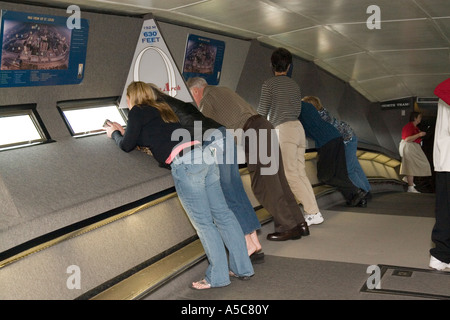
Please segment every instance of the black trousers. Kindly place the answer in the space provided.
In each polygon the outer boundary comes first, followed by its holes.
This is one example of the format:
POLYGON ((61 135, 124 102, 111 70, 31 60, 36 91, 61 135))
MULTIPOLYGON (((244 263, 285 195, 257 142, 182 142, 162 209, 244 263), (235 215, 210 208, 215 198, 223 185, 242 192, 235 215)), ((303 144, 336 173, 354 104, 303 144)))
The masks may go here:
POLYGON ((324 145, 318 150, 317 173, 318 180, 322 183, 337 187, 340 192, 342 193, 346 200, 351 200, 358 191, 359 188, 354 185, 349 178, 346 164, 345 147, 342 136, 330 141, 324 145))
POLYGON ((260 153, 261 149, 254 146, 260 147, 261 138, 267 142, 267 147, 263 152, 268 152, 267 156, 271 157, 270 150, 272 150, 272 139, 277 137, 272 124, 267 120, 259 115, 249 118, 243 128, 244 134, 253 129, 256 133, 257 142, 246 137, 245 146, 245 151, 247 166, 250 173, 252 190, 256 198, 263 207, 272 215, 276 232, 283 232, 292 229, 301 223, 305 221, 303 214, 295 197, 291 190, 286 178, 282 159, 281 152, 278 145, 278 170, 272 174, 264 173, 264 170, 274 164, 267 164, 260 153))
POLYGON ((445 263, 450 263, 450 172, 436 172, 436 194, 435 223, 432 232, 431 238, 435 245, 435 248, 430 249, 430 254, 439 260, 445 263))

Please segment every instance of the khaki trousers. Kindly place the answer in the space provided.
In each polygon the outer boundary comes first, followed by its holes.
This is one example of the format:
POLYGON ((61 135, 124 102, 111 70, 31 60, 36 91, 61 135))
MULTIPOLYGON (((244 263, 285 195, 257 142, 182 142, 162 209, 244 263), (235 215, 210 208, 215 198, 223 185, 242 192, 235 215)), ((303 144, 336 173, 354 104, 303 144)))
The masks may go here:
POLYGON ((286 178, 293 193, 297 199, 303 206, 305 214, 314 214, 320 211, 319 210, 314 192, 312 186, 306 173, 305 161, 306 138, 303 126, 299 120, 294 121, 289 121, 277 126, 279 141, 286 178))

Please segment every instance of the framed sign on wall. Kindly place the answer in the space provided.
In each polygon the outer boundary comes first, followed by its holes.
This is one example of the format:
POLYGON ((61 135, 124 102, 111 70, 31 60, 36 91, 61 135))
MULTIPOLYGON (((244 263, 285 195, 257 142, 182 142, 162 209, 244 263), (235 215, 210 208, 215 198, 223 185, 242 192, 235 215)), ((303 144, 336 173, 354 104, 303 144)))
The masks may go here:
POLYGON ((183 76, 186 80, 192 77, 201 77, 205 78, 209 85, 217 85, 220 81, 220 80, 225 48, 225 42, 205 37, 190 34, 188 36, 185 53, 183 69, 183 76))
POLYGON ((62 16, 56 16, 1 10, 1 25, 0 42, 2 46, 0 53, 0 87, 42 86, 49 85, 55 85, 78 84, 82 82, 84 76, 89 27, 87 19, 80 19, 80 25, 76 28, 70 28, 67 23, 68 17, 62 16))

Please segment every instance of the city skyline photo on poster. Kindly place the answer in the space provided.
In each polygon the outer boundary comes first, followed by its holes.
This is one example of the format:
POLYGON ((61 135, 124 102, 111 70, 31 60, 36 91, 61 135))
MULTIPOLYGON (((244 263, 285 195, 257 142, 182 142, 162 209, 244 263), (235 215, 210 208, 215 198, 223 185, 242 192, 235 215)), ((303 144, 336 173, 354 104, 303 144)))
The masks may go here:
POLYGON ((225 43, 226 42, 191 34, 188 37, 186 47, 183 70, 183 75, 186 80, 192 77, 201 77, 205 78, 209 85, 219 85, 220 79, 225 47, 225 43))
POLYGON ((78 84, 83 80, 87 47, 88 23, 86 19, 80 19, 80 28, 69 28, 67 24, 68 17, 44 15, 2 10, 1 15, 1 32, 0 36, 2 47, 0 52, 1 56, 0 63, 0 87, 38 86, 51 85, 78 84))

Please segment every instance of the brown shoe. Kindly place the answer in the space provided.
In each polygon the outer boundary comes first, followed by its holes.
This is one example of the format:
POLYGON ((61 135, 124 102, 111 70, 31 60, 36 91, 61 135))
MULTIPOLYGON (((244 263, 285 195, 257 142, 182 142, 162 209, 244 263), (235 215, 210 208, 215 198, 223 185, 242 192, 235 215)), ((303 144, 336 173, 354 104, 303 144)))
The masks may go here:
POLYGON ((298 225, 299 230, 300 229, 302 237, 303 236, 309 236, 310 234, 309 228, 306 221, 298 225))
POLYGON ((293 240, 300 239, 302 236, 302 232, 298 225, 295 227, 289 230, 282 232, 277 232, 270 234, 267 235, 267 240, 274 241, 280 241, 293 240))

